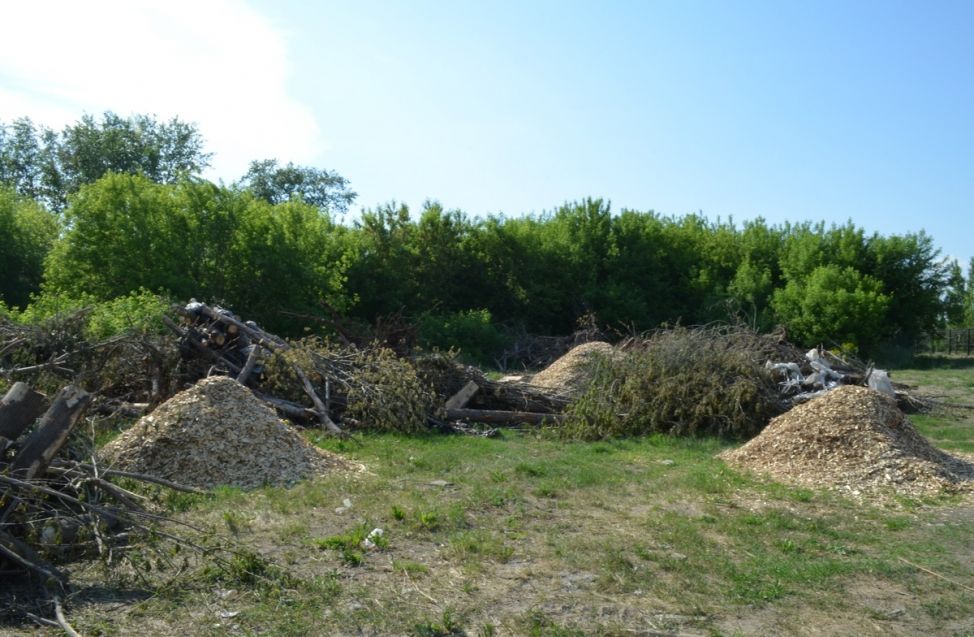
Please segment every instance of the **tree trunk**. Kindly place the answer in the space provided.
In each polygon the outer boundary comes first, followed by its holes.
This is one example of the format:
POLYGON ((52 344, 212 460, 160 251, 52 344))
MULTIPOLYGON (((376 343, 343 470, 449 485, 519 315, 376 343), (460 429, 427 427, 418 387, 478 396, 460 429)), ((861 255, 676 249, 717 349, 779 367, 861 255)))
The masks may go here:
POLYGON ((29 480, 43 474, 54 457, 65 443, 71 431, 86 407, 92 399, 91 395, 79 388, 70 385, 63 388, 42 418, 37 428, 28 439, 10 465, 10 475, 23 480, 29 480))
POLYGON ((31 389, 26 383, 16 381, 0 402, 0 436, 11 440, 15 439, 34 422, 44 409, 45 396, 31 389))

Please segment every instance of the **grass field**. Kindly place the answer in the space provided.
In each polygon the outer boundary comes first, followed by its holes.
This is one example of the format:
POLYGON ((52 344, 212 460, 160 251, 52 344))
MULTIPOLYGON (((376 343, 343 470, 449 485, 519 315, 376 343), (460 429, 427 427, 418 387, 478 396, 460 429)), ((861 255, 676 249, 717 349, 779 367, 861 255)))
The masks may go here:
MULTIPOLYGON (((730 469, 713 456, 727 445, 717 441, 656 438, 596 443, 568 443, 532 433, 506 432, 501 438, 362 436, 352 441, 318 440, 321 445, 364 464, 368 471, 355 476, 335 475, 287 489, 221 490, 215 498, 172 497, 168 504, 184 521, 209 528, 237 542, 237 556, 221 570, 193 560, 179 577, 153 571, 148 577, 170 582, 148 597, 137 578, 122 578, 105 585, 99 564, 75 565, 79 593, 70 602, 71 622, 86 635, 493 635, 974 635, 974 503, 955 498, 862 505, 823 491, 790 488, 730 469), (362 549, 361 542, 375 527, 384 530, 374 549, 362 549)), ((894 378, 957 404, 972 402, 974 367, 895 371, 894 378)), ((946 450, 974 452, 974 410, 960 409, 912 418, 925 434, 946 450)))

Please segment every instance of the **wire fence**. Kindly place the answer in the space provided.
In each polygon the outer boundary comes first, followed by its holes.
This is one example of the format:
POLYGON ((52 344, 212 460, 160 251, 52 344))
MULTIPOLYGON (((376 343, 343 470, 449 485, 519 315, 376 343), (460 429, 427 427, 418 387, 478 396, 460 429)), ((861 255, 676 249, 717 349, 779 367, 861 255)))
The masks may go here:
POLYGON ((969 356, 974 355, 974 328, 952 328, 924 335, 915 343, 914 352, 918 354, 940 354, 969 356))

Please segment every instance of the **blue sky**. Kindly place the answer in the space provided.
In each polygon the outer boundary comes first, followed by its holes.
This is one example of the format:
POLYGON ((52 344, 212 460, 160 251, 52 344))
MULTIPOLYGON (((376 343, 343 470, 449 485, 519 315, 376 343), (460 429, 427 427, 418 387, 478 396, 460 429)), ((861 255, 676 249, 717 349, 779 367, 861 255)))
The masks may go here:
POLYGON ((974 4, 970 2, 422 2, 172 1, 163 9, 148 2, 38 3, 19 10, 64 23, 41 60, 27 63, 16 42, 0 45, 0 120, 28 113, 37 121, 73 121, 82 111, 152 112, 197 121, 216 154, 211 178, 237 179, 251 159, 272 157, 335 170, 350 179, 363 207, 395 199, 417 208, 428 197, 472 214, 539 212, 587 195, 609 198, 616 210, 626 207, 677 215, 700 211, 712 218, 846 222, 886 234, 927 231, 946 255, 968 262, 974 229, 974 4), (89 28, 78 41, 78 23, 89 28))

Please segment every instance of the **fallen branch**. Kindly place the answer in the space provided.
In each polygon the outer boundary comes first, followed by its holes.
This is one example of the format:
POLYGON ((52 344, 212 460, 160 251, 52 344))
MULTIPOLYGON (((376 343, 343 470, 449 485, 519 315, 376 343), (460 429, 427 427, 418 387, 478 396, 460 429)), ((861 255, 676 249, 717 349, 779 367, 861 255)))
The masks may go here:
POLYGON ((255 367, 260 354, 260 344, 254 344, 243 368, 235 380, 242 384, 246 384, 255 367))
POLYGON ((36 430, 28 439, 10 465, 10 472, 28 480, 42 474, 66 441, 71 431, 91 399, 91 395, 79 388, 69 385, 61 390, 41 420, 36 430))
POLYGON ((65 586, 68 578, 54 567, 38 557, 30 546, 0 529, 0 555, 41 576, 46 580, 53 580, 65 586))
POLYGON ((306 374, 296 365, 292 365, 292 368, 302 383, 303 388, 306 394, 310 397, 316 408, 315 411, 321 424, 330 432, 335 435, 341 436, 345 433, 333 422, 328 414, 327 408, 318 396, 306 374))
POLYGON ((464 408, 473 396, 480 388, 478 384, 471 380, 466 383, 460 390, 446 401, 445 406, 447 410, 464 408))
POLYGON ((446 417, 450 420, 470 420, 485 423, 510 424, 518 424, 523 423, 540 424, 544 422, 560 423, 565 421, 566 416, 562 414, 527 412, 471 409, 446 409, 446 417))
POLYGON ((256 397, 270 406, 276 409, 289 418, 300 420, 312 420, 316 418, 318 414, 314 410, 299 404, 290 401, 254 391, 256 397))
POLYGON ((899 560, 919 570, 945 581, 968 591, 974 593, 974 588, 971 587, 956 581, 936 572, 912 562, 902 557, 898 557, 899 560))
POLYGON ((61 628, 71 637, 82 637, 68 622, 64 614, 59 596, 55 595, 53 599, 56 619, 61 628))
MULTIPOLYGON (((132 479, 157 484, 178 491, 201 495, 209 495, 208 492, 192 487, 176 483, 171 481, 146 474, 112 469, 99 469, 101 476, 108 477, 119 477, 132 479)), ((75 461, 56 461, 53 466, 60 467, 79 467, 89 471, 94 470, 93 466, 89 464, 75 461)))

